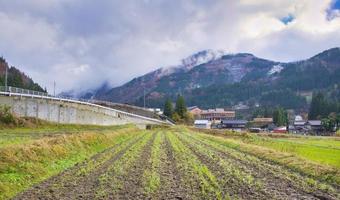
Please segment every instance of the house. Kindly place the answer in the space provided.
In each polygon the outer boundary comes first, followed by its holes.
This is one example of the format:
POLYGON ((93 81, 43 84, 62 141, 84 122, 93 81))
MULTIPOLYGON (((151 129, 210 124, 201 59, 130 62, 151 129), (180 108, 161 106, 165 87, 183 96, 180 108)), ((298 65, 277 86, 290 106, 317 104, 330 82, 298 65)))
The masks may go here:
POLYGON ((321 120, 308 120, 305 125, 307 129, 313 132, 321 132, 323 128, 322 125, 321 120))
POLYGON ((195 119, 200 119, 200 115, 202 111, 199 107, 195 106, 191 106, 193 107, 188 107, 187 110, 193 115, 195 119))
POLYGON ((254 118, 253 121, 259 123, 272 123, 273 122, 273 118, 254 118))
POLYGON ((207 120, 195 120, 194 123, 194 127, 197 128, 210 129, 211 127, 211 123, 207 120))
POLYGON ((226 111, 222 108, 218 108, 214 109, 202 110, 202 112, 200 114, 200 118, 203 119, 211 121, 219 121, 228 119, 232 119, 235 118, 235 111, 226 111))
POLYGON ((221 128, 232 129, 245 129, 246 126, 248 122, 247 120, 222 120, 221 123, 221 128))
POLYGON ((305 132, 305 129, 306 121, 302 120, 297 120, 299 121, 294 121, 294 125, 293 123, 294 127, 294 130, 298 132, 305 132))
POLYGON ((254 118, 253 121, 250 122, 250 126, 253 128, 269 129, 273 130, 272 129, 276 127, 274 126, 273 122, 273 118, 254 118))

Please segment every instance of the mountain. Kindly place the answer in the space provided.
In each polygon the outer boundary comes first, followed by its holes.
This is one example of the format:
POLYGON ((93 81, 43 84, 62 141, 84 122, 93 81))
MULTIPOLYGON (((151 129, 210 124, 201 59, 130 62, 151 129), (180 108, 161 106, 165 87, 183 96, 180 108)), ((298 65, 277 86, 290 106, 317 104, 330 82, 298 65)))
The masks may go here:
POLYGON ((108 82, 104 82, 101 86, 95 89, 90 89, 82 91, 72 90, 62 92, 57 95, 60 97, 69 98, 86 99, 92 99, 96 96, 106 95, 104 94, 112 88, 109 86, 108 82))
POLYGON ((5 81, 6 67, 8 71, 8 86, 18 87, 21 88, 33 90, 38 91, 45 92, 45 91, 40 85, 36 83, 29 77, 24 73, 19 70, 15 67, 10 67, 4 58, 0 57, 0 84, 1 86, 5 86, 5 81))
MULTIPOLYGON (((100 92, 96 91, 94 97, 94 98, 104 100, 123 103, 131 103, 135 101, 144 94, 144 87, 147 93, 155 89, 158 85, 163 83, 164 78, 169 77, 173 75, 185 74, 191 71, 195 67, 204 63, 219 59, 224 53, 220 51, 216 51, 208 50, 206 51, 202 51, 198 53, 187 58, 183 59, 181 65, 177 66, 173 66, 164 68, 160 68, 143 76, 134 79, 127 83, 122 86, 114 88, 110 90, 103 92, 99 89, 100 92)), ((153 93, 152 95, 157 95, 157 93, 153 93)))
POLYGON ((288 108, 295 108, 307 106, 306 97, 314 90, 323 90, 329 92, 333 98, 339 98, 338 86, 340 82, 340 48, 334 48, 325 51, 308 59, 302 61, 286 63, 273 61, 260 58, 248 53, 226 54, 220 51, 215 52, 211 50, 202 51, 187 58, 183 59, 181 65, 163 68, 161 68, 142 76, 134 79, 121 86, 103 91, 93 93, 93 98, 108 101, 141 105, 143 104, 143 95, 145 91, 148 106, 161 106, 166 98, 170 98, 175 99, 178 94, 182 94, 186 97, 188 105, 197 105, 203 107, 213 107, 218 106, 225 107, 234 105, 242 102, 251 105, 257 104, 274 106, 279 105, 288 108))

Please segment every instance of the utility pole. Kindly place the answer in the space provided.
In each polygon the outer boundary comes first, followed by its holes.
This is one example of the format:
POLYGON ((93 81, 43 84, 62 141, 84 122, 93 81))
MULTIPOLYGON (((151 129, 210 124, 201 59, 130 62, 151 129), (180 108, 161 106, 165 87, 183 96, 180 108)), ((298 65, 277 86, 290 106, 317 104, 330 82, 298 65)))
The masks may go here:
POLYGON ((5 71, 5 92, 9 91, 8 90, 7 88, 8 86, 8 68, 9 67, 5 66, 6 70, 5 71))
POLYGON ((54 90, 53 94, 55 94, 53 96, 55 97, 56 96, 55 92, 56 86, 56 82, 54 80, 54 90))

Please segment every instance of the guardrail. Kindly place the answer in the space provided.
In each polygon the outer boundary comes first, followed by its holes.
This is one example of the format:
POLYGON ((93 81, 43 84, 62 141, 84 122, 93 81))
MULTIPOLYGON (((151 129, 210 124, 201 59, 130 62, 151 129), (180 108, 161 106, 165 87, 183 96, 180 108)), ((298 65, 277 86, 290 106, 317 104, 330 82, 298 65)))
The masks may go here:
POLYGON ((140 118, 146 120, 160 123, 164 123, 172 125, 174 124, 168 120, 164 121, 157 119, 147 117, 131 113, 103 106, 93 103, 92 104, 93 100, 87 100, 71 98, 59 97, 51 95, 48 94, 48 93, 36 91, 20 88, 10 86, 4 87, 6 86, 0 86, 0 94, 8 96, 22 96, 34 98, 41 98, 53 100, 66 102, 75 103, 93 106, 106 109, 112 110, 125 115, 132 117, 140 118))
POLYGON ((47 93, 43 92, 30 90, 26 89, 20 88, 9 86, 5 87, 7 86, 0 86, 0 92, 16 93, 21 94, 35 95, 40 96, 52 96, 47 93))

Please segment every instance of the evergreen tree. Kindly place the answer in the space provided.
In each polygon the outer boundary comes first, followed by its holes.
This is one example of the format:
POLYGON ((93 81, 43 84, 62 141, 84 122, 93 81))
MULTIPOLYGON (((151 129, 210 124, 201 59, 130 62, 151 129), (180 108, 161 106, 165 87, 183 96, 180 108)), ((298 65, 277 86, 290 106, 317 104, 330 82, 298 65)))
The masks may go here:
POLYGON ((327 103, 322 93, 320 91, 319 93, 313 94, 313 95, 310 107, 309 112, 308 118, 311 120, 319 119, 323 117, 325 117, 326 111, 327 103))
POLYGON ((170 99, 168 99, 165 101, 164 108, 164 112, 163 114, 168 117, 172 118, 173 112, 173 108, 172 103, 170 99))
POLYGON ((183 117, 184 119, 187 111, 187 110, 184 98, 184 97, 180 95, 177 97, 175 111, 179 116, 179 117, 183 119, 183 117))
POLYGON ((287 112, 282 108, 277 108, 273 113, 273 122, 278 126, 285 126, 287 124, 288 120, 287 112))

